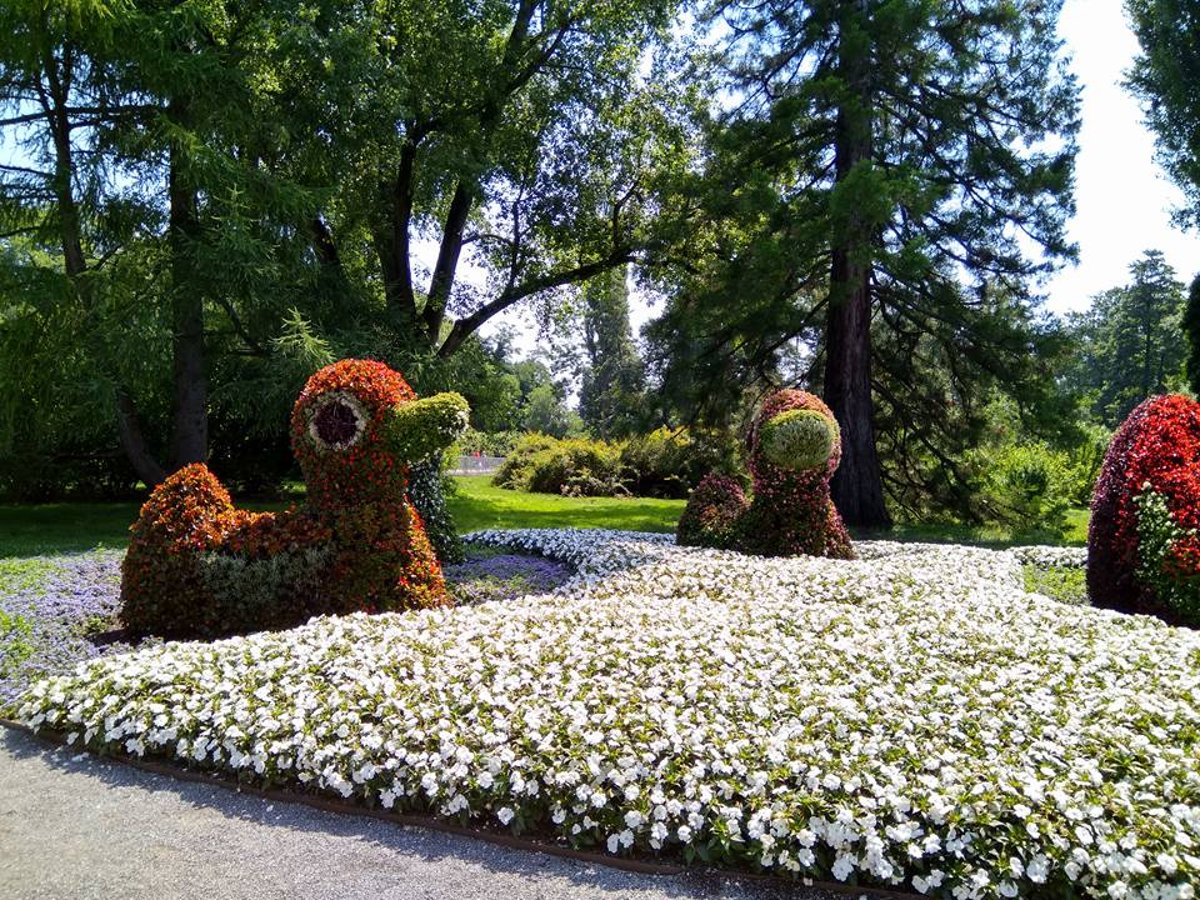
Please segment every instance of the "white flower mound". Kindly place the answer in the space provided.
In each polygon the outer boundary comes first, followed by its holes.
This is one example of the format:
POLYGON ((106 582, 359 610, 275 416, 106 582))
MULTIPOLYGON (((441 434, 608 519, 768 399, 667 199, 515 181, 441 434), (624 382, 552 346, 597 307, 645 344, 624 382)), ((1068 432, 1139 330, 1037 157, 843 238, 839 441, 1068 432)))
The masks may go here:
POLYGON ((863 560, 767 559, 676 547, 662 537, 591 531, 529 531, 475 535, 477 541, 520 545, 575 564, 580 573, 557 594, 455 610, 314 620, 300 629, 208 644, 172 644, 90 663, 72 677, 42 682, 26 695, 19 717, 30 726, 62 730, 89 746, 160 755, 266 779, 310 785, 392 808, 468 818, 495 827, 546 832, 614 853, 657 850, 724 864, 907 888, 954 898, 1031 896, 1190 897, 1200 874, 1200 636, 1148 620, 1059 604, 1021 590, 1021 566, 1014 555, 957 547, 859 544, 863 560))

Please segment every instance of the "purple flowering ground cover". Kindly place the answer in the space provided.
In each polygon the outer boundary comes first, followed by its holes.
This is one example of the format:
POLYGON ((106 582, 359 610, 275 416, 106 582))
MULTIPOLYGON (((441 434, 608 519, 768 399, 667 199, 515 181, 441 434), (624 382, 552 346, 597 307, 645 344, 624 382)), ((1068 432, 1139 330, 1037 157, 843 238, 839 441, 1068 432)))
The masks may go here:
MULTIPOLYGON (((0 559, 0 711, 35 681, 45 676, 70 673, 79 662, 103 655, 132 649, 123 639, 117 614, 122 551, 99 550, 84 553, 16 559, 0 559)), ((541 557, 499 552, 489 548, 467 546, 468 561, 445 568, 446 581, 459 604, 470 605, 553 590, 571 576, 570 568, 541 557)))
POLYGON ((42 676, 70 672, 78 662, 103 654, 130 649, 112 636, 118 625, 116 618, 122 552, 102 550, 85 553, 23 559, 0 560, 0 708, 42 676))

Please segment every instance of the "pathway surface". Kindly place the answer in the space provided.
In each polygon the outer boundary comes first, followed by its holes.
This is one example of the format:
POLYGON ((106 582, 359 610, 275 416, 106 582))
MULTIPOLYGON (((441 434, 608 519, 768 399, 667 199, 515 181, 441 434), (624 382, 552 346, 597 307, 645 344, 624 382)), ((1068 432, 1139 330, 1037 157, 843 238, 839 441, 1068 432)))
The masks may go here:
POLYGON ((0 727, 0 899, 5 900, 174 900, 178 898, 280 900, 469 900, 690 900, 694 898, 741 900, 844 900, 845 895, 800 888, 785 891, 758 882, 698 876, 646 876, 494 845, 462 837, 267 800, 208 785, 185 782, 64 749, 53 749, 26 734, 0 727))

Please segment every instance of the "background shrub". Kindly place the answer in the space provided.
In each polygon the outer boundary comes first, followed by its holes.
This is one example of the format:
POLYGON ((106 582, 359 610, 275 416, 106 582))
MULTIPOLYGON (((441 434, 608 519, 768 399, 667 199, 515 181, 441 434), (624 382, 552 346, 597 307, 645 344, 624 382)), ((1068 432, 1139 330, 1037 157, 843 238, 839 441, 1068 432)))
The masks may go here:
POLYGON ((684 499, 711 472, 743 478, 740 443, 730 431, 717 429, 663 428, 631 438, 620 449, 620 461, 626 485, 633 495, 684 499))
POLYGON ((448 452, 454 456, 479 454, 485 456, 508 457, 526 435, 519 431, 484 432, 469 428, 448 452))
POLYGON ((580 496, 613 496, 628 492, 622 485, 619 447, 606 442, 575 438, 558 441, 534 454, 530 460, 528 489, 534 492, 580 496))
POLYGON ((533 459, 539 452, 553 447, 559 443, 558 439, 543 434, 531 433, 523 436, 516 441, 493 480, 495 486, 516 490, 529 490, 533 459))
POLYGON ((966 462, 973 470, 977 505, 985 521, 1003 524, 1022 534, 1041 534, 1056 538, 1061 537, 1067 526, 1066 514, 1072 505, 1076 474, 1072 472, 1067 454, 1054 450, 1042 443, 1024 443, 998 446, 969 452, 966 462))

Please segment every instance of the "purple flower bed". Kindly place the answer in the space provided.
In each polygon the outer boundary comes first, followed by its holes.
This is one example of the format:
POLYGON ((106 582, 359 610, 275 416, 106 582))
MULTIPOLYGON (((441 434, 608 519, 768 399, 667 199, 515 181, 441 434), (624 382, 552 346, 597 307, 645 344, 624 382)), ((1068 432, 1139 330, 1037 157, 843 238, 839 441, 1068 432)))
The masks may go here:
POLYGON ((105 639, 105 633, 117 629, 116 610, 119 594, 121 552, 99 551, 92 553, 3 562, 0 566, 0 610, 14 626, 8 635, 0 637, 0 707, 12 700, 32 682, 46 675, 69 673, 77 663, 103 654, 129 649, 128 645, 105 639))
MULTIPOLYGON (((573 573, 566 566, 542 557, 519 554, 503 553, 476 556, 461 564, 445 567, 445 574, 450 591, 459 604, 472 605, 491 601, 512 599, 523 595, 549 592, 565 582, 573 573)), ((467 553, 471 557, 480 553, 480 549, 468 546, 467 553)))
MULTIPOLYGON (((130 650, 130 645, 120 640, 118 613, 121 551, 97 551, 88 553, 17 560, 0 560, 0 709, 42 676, 70 673, 78 663, 105 654, 130 650)), ((498 554, 476 548, 467 548, 472 557, 465 563, 446 567, 445 573, 450 590, 460 604, 475 604, 553 590, 572 575, 569 568, 541 557, 515 554, 498 554)))

